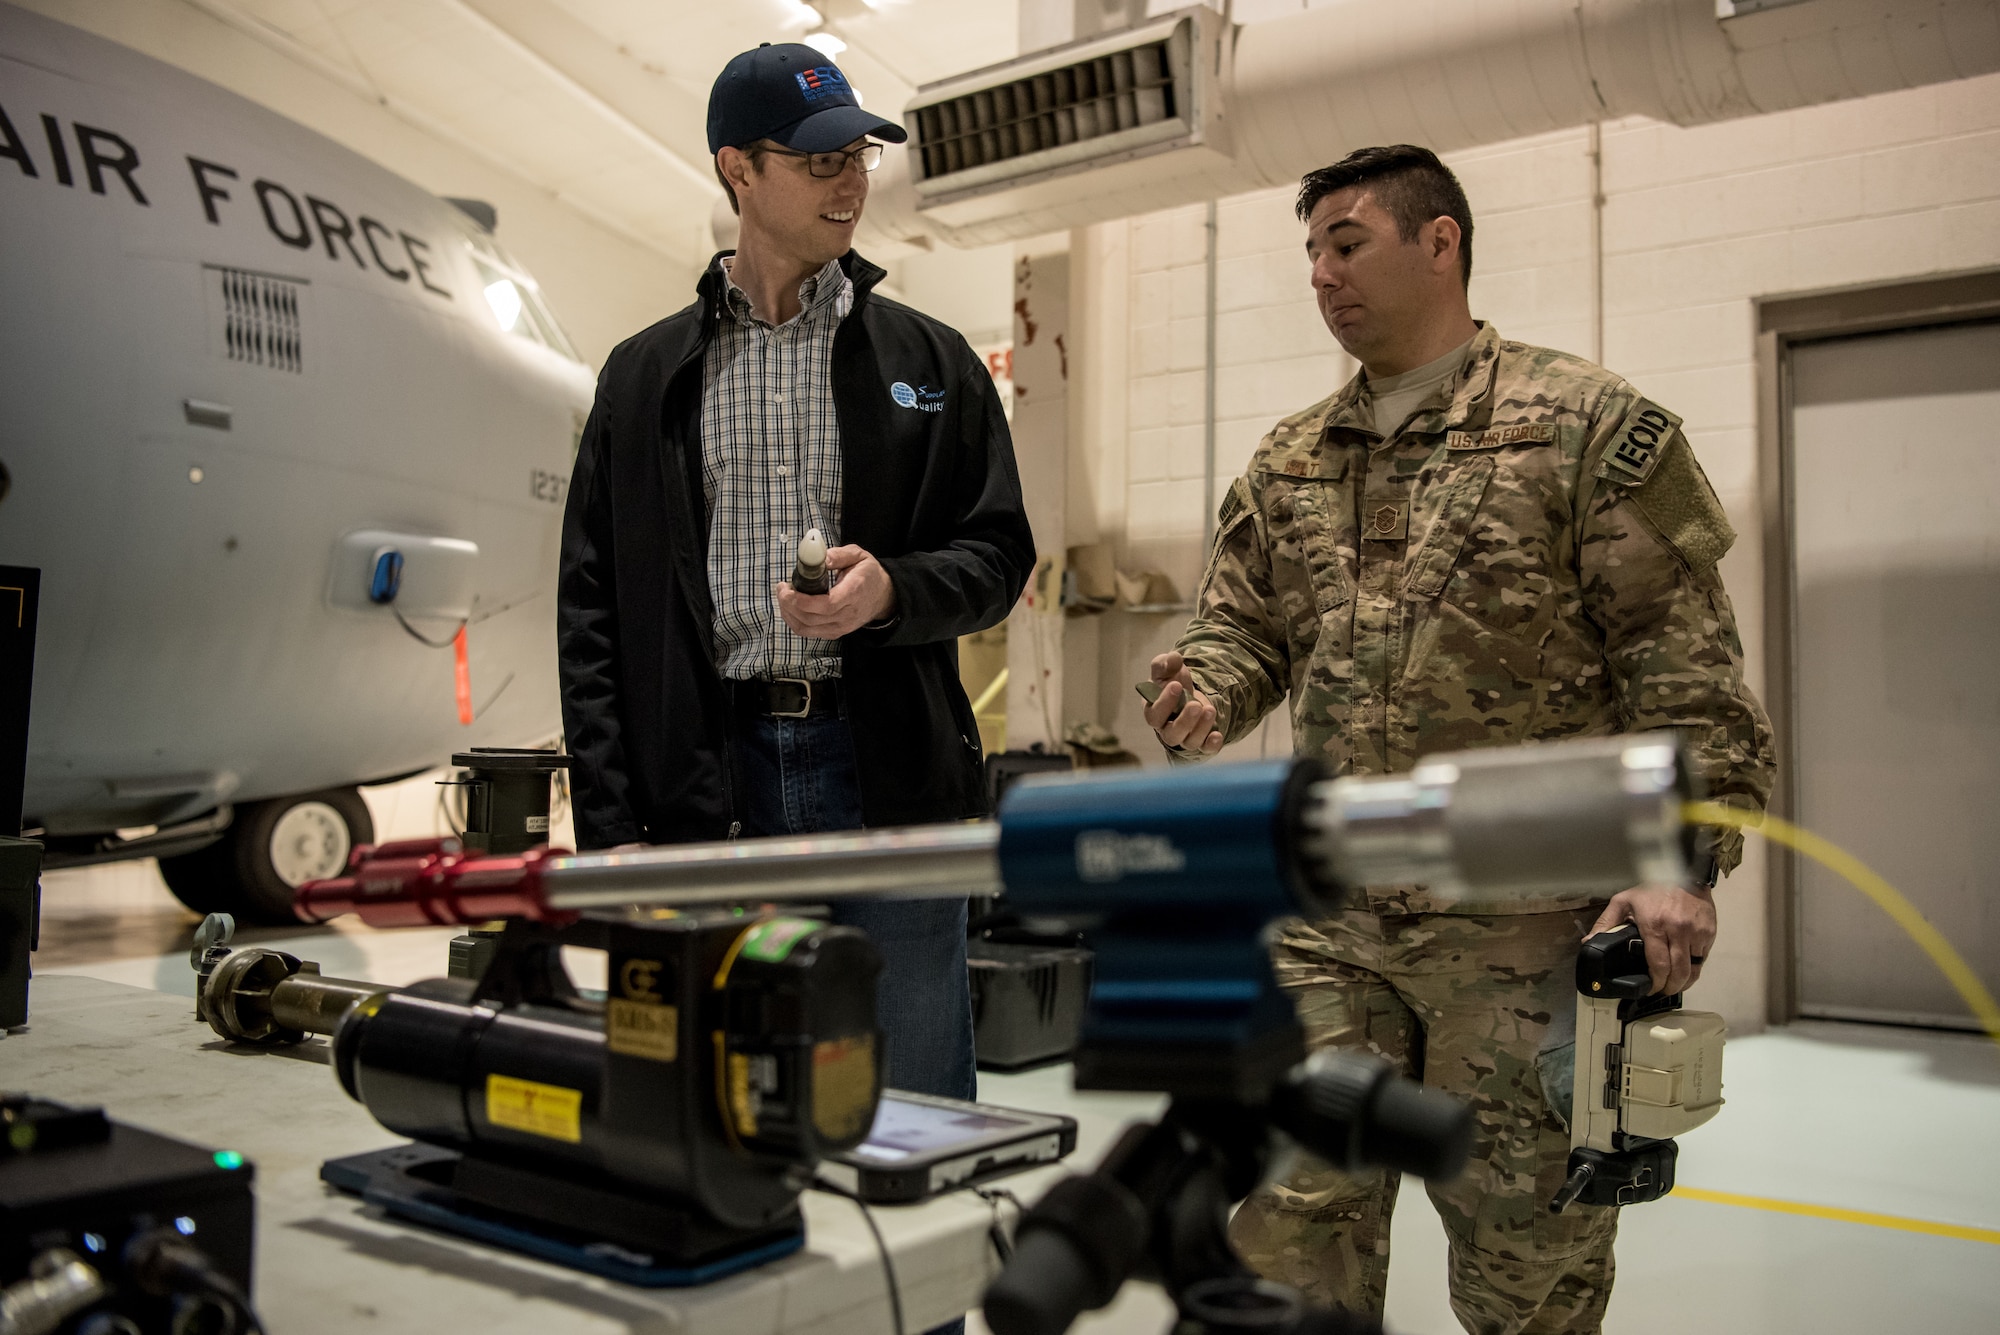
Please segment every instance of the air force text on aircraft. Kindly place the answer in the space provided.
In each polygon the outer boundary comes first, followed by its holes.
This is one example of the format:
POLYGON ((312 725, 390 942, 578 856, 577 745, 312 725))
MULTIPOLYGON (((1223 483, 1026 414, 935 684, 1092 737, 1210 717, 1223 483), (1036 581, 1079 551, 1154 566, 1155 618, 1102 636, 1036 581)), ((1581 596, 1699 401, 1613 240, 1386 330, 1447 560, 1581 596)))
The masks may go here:
MULTIPOLYGON (((413 283, 442 299, 452 295, 434 276, 436 265, 429 242, 365 214, 357 214, 315 194, 294 191, 283 183, 259 176, 248 181, 232 166, 189 154, 184 158, 207 222, 220 227, 235 209, 259 214, 273 237, 286 246, 303 252, 323 245, 328 260, 348 259, 397 283, 413 283)), ((94 194, 127 198, 137 206, 153 206, 141 175, 143 158, 135 144, 122 132, 72 121, 67 132, 58 117, 40 112, 41 144, 19 132, 5 105, 0 103, 0 159, 11 160, 23 175, 64 189, 84 185, 94 194)))

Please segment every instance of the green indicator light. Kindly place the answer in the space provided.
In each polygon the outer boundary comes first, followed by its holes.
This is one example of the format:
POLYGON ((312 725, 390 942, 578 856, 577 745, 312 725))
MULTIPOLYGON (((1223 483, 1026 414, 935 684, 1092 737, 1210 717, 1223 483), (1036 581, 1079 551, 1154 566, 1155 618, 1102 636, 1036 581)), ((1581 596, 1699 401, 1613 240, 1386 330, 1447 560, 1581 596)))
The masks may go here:
POLYGON ((236 1170, 244 1166, 245 1162, 244 1156, 240 1153, 232 1150, 220 1150, 213 1153, 213 1160, 217 1166, 226 1170, 236 1170))

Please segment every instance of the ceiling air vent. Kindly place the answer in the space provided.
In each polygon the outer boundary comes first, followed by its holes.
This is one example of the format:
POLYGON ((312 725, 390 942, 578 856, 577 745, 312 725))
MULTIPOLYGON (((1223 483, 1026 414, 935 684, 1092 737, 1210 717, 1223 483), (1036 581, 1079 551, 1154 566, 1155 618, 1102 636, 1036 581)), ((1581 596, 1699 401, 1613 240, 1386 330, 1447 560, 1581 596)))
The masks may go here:
POLYGON ((1079 41, 925 87, 908 108, 906 122, 914 130, 909 161, 921 212, 966 242, 1032 234, 1059 225, 1065 196, 1073 200, 1077 186, 1060 178, 1122 166, 1115 178, 1093 179, 1089 190, 1145 191, 1165 179, 1214 174, 1230 165, 1221 137, 1221 77, 1226 27, 1216 12, 1205 7, 1183 10, 1116 33, 1079 41))
POLYGON ((1046 150, 1083 143, 1090 155, 1102 150, 1101 141, 1131 130, 1160 126, 1131 138, 1147 142, 1186 131, 1177 115, 1168 41, 1158 41, 1097 56, 918 109, 917 116, 923 179, 932 180, 956 175, 953 185, 969 184, 968 171, 991 178, 1009 176, 1012 172, 977 173, 977 168, 1005 163, 1046 150), (1174 125, 1162 126, 1172 116, 1174 125))

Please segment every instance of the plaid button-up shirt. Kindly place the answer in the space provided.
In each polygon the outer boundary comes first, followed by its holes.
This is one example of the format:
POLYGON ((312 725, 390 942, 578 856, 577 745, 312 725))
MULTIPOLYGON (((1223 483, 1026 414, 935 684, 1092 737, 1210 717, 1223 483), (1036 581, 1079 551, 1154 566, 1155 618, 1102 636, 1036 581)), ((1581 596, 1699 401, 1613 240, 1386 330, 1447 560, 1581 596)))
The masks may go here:
POLYGON ((801 313, 777 328, 754 316, 750 299, 732 280, 727 281, 724 309, 704 354, 702 411, 703 485, 709 528, 707 571, 713 601, 715 653, 725 679, 838 677, 841 667, 838 642, 798 636, 780 618, 772 585, 792 575, 798 543, 808 529, 818 527, 829 548, 839 544, 842 469, 831 377, 834 333, 853 306, 853 285, 836 260, 800 285, 801 313))

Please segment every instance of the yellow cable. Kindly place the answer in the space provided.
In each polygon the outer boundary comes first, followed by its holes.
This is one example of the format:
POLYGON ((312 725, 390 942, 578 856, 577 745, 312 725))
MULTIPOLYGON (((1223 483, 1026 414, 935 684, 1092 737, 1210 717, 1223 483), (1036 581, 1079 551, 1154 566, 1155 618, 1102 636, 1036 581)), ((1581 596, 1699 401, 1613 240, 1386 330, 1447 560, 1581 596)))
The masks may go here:
POLYGON ((1995 1042, 2000 1044, 2000 1003, 1952 946, 1907 898, 1860 860, 1828 840, 1774 816, 1760 815, 1713 802, 1690 802, 1683 806, 1683 819, 1691 824, 1721 825, 1752 831, 1814 860, 1848 880, 1883 910, 1933 960, 1995 1042))

